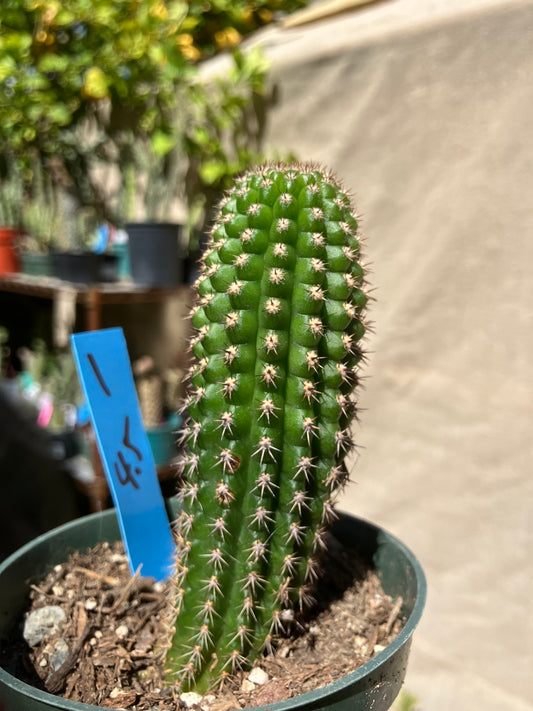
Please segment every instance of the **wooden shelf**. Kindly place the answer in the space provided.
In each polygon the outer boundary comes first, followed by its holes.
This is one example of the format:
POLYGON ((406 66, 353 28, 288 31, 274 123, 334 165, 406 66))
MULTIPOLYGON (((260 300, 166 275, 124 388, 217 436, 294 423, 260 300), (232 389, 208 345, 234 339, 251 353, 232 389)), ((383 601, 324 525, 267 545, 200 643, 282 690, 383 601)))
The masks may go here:
POLYGON ((86 330, 98 330, 101 325, 101 309, 105 304, 156 303, 163 302, 170 297, 181 293, 186 294, 189 288, 185 285, 169 288, 157 288, 145 287, 128 282, 104 283, 89 285, 68 282, 52 277, 37 276, 20 273, 14 273, 7 275, 0 276, 0 291, 14 293, 53 300, 62 294, 70 294, 84 309, 84 326, 86 330))

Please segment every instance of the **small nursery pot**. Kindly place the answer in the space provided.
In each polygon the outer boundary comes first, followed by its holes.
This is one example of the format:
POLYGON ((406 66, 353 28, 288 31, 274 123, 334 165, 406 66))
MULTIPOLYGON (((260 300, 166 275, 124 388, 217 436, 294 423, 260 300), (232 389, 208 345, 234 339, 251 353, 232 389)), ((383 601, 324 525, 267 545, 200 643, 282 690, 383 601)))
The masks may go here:
POLYGON ((89 284, 98 283, 100 279, 99 275, 104 256, 90 251, 74 252, 57 252, 53 251, 51 255, 52 272, 55 277, 72 283, 89 284))
POLYGON ((147 287, 170 288, 183 284, 183 256, 180 251, 179 243, 182 226, 174 223, 127 223, 126 228, 129 239, 129 254, 131 275, 134 282, 147 287))
MULTIPOLYGON (((406 624, 396 639, 375 657, 357 670, 330 684, 311 692, 265 706, 255 707, 254 711, 383 711, 390 707, 399 692, 405 676, 412 635, 420 619, 424 607, 426 594, 426 581, 420 564, 411 552, 394 536, 370 523, 343 513, 333 529, 333 533, 340 542, 357 547, 362 558, 373 563, 379 575, 385 592, 394 597, 402 596, 406 624)), ((7 648, 27 606, 30 584, 39 581, 57 564, 63 562, 72 550, 83 550, 101 541, 115 541, 120 537, 115 511, 111 509, 101 513, 93 514, 64 525, 39 537, 19 550, 0 565, 0 647, 7 648)), ((5 711, 42 711, 60 708, 64 711, 88 711, 97 707, 65 699, 34 688, 16 678, 6 668, 0 668, 0 710, 5 711)))
POLYGON ((24 274, 30 274, 36 276, 50 276, 52 272, 51 258, 49 253, 37 253, 23 252, 19 254, 21 270, 24 274))

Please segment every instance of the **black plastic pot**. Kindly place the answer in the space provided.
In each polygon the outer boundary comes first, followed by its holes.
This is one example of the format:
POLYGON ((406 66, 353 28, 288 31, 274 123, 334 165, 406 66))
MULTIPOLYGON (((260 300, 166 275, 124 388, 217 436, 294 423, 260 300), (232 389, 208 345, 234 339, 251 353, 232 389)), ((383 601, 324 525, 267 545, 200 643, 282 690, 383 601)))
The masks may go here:
POLYGON ((183 283, 183 266, 184 258, 179 245, 182 226, 174 223, 127 223, 126 228, 128 238, 131 276, 134 282, 140 285, 154 287, 167 288, 177 286, 183 283))
MULTIPOLYGON (((328 685, 303 695, 265 706, 257 707, 252 711, 383 711, 390 708, 401 687, 405 676, 412 635, 421 617, 426 598, 426 582, 421 566, 412 553, 394 536, 363 520, 344 514, 332 530, 339 541, 352 544, 356 543, 363 558, 373 563, 381 578, 384 591, 394 597, 402 596, 403 603, 402 612, 406 618, 404 629, 392 643, 359 669, 328 685)), ((6 648, 28 605, 29 585, 43 578, 53 566, 64 561, 68 553, 75 549, 84 549, 104 540, 113 541, 118 539, 119 532, 114 509, 91 515, 60 527, 38 538, 18 551, 0 565, 0 648, 6 648)), ((52 709, 67 711, 88 711, 97 707, 68 700, 34 688, 14 677, 6 666, 0 669, 0 708, 4 711, 42 711, 52 709)))
POLYGON ((117 281, 119 277, 119 259, 118 255, 109 253, 104 253, 99 256, 101 256, 98 273, 98 281, 104 283, 112 283, 117 281))
POLYGON ((100 282, 100 272, 104 256, 90 251, 82 252, 51 252, 52 273, 57 278, 74 283, 89 284, 100 282))

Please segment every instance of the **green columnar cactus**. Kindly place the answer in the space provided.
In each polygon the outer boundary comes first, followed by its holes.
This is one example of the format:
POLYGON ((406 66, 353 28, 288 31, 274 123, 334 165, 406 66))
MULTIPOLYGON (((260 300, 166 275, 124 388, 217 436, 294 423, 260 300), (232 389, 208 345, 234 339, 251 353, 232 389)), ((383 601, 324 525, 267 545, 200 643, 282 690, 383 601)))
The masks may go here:
POLYGON ((196 286, 196 303, 192 310, 194 364, 185 404, 189 416, 183 434, 187 446, 184 464, 188 482, 182 491, 183 509, 178 520, 177 613, 175 632, 167 658, 168 678, 184 687, 204 690, 226 675, 248 664, 290 624, 295 612, 308 605, 318 572, 317 557, 324 543, 324 533, 334 517, 333 498, 348 476, 343 460, 353 445, 349 428, 356 410, 352 395, 362 354, 359 343, 365 331, 363 314, 367 300, 355 217, 348 196, 329 173, 307 165, 275 166, 246 173, 222 202, 196 286))

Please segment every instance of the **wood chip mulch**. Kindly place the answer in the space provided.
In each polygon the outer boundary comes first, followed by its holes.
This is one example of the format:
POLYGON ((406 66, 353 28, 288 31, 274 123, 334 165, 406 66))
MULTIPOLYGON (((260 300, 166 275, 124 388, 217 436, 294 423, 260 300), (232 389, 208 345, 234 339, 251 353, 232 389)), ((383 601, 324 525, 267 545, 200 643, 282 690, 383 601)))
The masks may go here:
POLYGON ((61 606, 67 617, 57 633, 31 649, 24 642, 26 664, 16 674, 29 676, 28 655, 42 688, 66 698, 108 708, 147 711, 154 708, 165 711, 187 708, 206 711, 227 711, 276 702, 320 687, 358 668, 389 644, 402 628, 401 599, 393 600, 384 594, 376 574, 360 563, 354 579, 353 553, 346 551, 332 538, 332 569, 326 571, 318 586, 323 605, 299 621, 293 636, 282 640, 275 654, 262 657, 256 665, 262 672, 253 674, 250 681, 248 672, 236 676, 222 689, 200 698, 193 695, 180 696, 176 690, 163 687, 163 656, 160 647, 169 613, 169 586, 130 574, 122 544, 102 544, 84 553, 76 553, 64 564, 55 567, 45 580, 31 589, 31 610, 50 605, 61 606), (67 649, 66 657, 57 670, 51 666, 57 646, 67 649))

